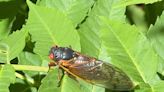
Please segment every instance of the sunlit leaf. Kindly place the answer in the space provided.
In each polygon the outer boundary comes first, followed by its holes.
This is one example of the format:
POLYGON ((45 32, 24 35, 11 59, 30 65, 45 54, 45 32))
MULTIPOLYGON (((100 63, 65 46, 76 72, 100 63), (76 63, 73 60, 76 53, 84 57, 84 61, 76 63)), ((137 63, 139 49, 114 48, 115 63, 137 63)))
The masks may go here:
POLYGON ((15 78, 15 72, 14 68, 10 65, 4 65, 0 70, 0 92, 9 92, 8 86, 9 88, 10 83, 14 83, 15 81, 16 76, 15 78))
POLYGON ((63 80, 61 86, 61 90, 62 88, 61 92, 83 92, 80 88, 80 84, 76 81, 72 79, 69 77, 67 76, 69 75, 65 75, 63 78, 63 80))
POLYGON ((158 69, 158 73, 159 71, 162 75, 163 73, 164 69, 163 71, 164 65, 164 21, 163 23, 164 17, 164 13, 159 17, 161 18, 158 18, 154 26, 151 26, 149 30, 147 35, 150 40, 152 44, 152 45, 157 53, 159 55, 161 59, 158 60, 160 60, 158 69))
MULTIPOLYGON (((27 52, 23 52, 21 53, 20 53, 18 57, 19 63, 17 64, 24 65, 30 65, 37 66, 41 66, 42 62, 42 60, 38 55, 27 52)), ((28 71, 24 71, 25 73, 31 76, 33 76, 39 73, 39 72, 28 71)), ((48 67, 48 64, 47 65, 48 67)))
POLYGON ((161 58, 162 57, 164 60, 164 13, 159 17, 161 18, 158 18, 154 26, 151 26, 148 33, 148 37, 150 40, 153 46, 161 58))
POLYGON ((38 90, 38 92, 60 92, 61 88, 58 87, 58 80, 59 82, 58 77, 58 71, 56 67, 54 70, 50 71, 47 75, 42 81, 42 83, 38 90))
POLYGON ((156 92, 163 92, 164 88, 164 81, 160 80, 162 81, 157 81, 153 84, 154 90, 156 92))
POLYGON ((7 61, 9 64, 10 60, 11 60, 15 58, 23 49, 25 45, 25 39, 27 35, 27 31, 23 30, 19 31, 17 31, 8 36, 7 38, 0 41, 0 57, 1 55, 0 60, 0 62, 6 63, 7 61))
POLYGON ((119 2, 118 6, 117 4, 116 7, 121 6, 125 6, 137 4, 151 4, 155 2, 161 1, 163 0, 121 0, 123 1, 119 2))
POLYGON ((80 25, 80 27, 78 31, 80 35, 81 40, 79 41, 81 41, 81 45, 82 53, 89 54, 91 56, 97 57, 99 56, 99 52, 101 45, 101 41, 99 37, 101 26, 102 25, 101 21, 100 21, 98 16, 105 16, 109 18, 109 19, 113 19, 118 20, 125 21, 125 15, 124 17, 125 7, 119 8, 113 8, 115 3, 116 4, 121 0, 97 0, 94 6, 90 12, 89 13, 88 17, 84 23, 80 25))
POLYGON ((102 18, 102 19, 106 25, 106 29, 104 25, 104 27, 101 33, 102 41, 105 46, 109 56, 111 56, 111 62, 126 72, 135 82, 139 82, 150 83, 150 82, 154 77, 155 79, 157 68, 158 60, 156 54, 150 44, 148 40, 135 26, 131 26, 127 24, 122 23, 118 21, 115 21, 109 20, 106 18, 102 18))
POLYGON ((37 6, 33 4, 29 1, 28 0, 29 10, 29 17, 27 23, 27 24, 25 27, 25 29, 29 30, 30 34, 32 35, 32 39, 35 43, 36 41, 35 45, 34 52, 38 53, 36 54, 47 56, 50 49, 53 45, 65 46, 68 47, 70 46, 75 49, 79 51, 80 51, 80 45, 79 40, 80 40, 78 35, 71 22, 63 13, 57 10, 43 7, 39 6, 37 6))
POLYGON ((105 88, 93 85, 88 83, 83 80, 78 80, 78 82, 79 82, 81 86, 80 87, 83 92, 106 92, 105 89, 105 88))
POLYGON ((9 33, 9 25, 10 27, 9 19, 3 19, 5 20, 1 20, 0 23, 0 40, 6 37, 7 37, 7 36, 9 33))
POLYGON ((38 4, 44 6, 52 8, 54 8, 58 9, 67 15, 73 22, 74 26, 78 26, 76 25, 79 24, 87 15, 87 13, 91 7, 94 3, 94 0, 41 0, 43 1, 39 1, 38 4))

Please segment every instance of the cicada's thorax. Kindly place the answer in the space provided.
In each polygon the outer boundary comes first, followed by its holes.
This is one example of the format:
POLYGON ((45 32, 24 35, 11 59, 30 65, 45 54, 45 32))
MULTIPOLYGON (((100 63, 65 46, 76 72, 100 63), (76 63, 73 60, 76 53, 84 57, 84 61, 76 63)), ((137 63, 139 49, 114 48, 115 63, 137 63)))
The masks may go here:
POLYGON ((79 64, 83 64, 91 66, 94 66, 96 59, 92 58, 89 58, 85 56, 81 55, 77 55, 76 58, 75 56, 73 61, 75 65, 76 63, 78 65, 79 64))
POLYGON ((98 60, 94 58, 90 58, 84 55, 79 54, 81 55, 79 55, 77 52, 76 55, 73 56, 76 56, 71 59, 70 60, 69 62, 65 62, 64 61, 63 66, 67 66, 68 68, 71 67, 69 68, 74 67, 81 67, 79 66, 84 67, 88 67, 86 68, 91 67, 92 67, 96 66, 100 64, 101 63, 96 61, 98 60))
POLYGON ((74 54, 75 56, 75 52, 71 49, 67 47, 59 47, 56 46, 52 47, 49 53, 49 58, 53 60, 58 63, 61 61, 59 60, 65 60, 66 61, 71 59, 75 57, 74 54))

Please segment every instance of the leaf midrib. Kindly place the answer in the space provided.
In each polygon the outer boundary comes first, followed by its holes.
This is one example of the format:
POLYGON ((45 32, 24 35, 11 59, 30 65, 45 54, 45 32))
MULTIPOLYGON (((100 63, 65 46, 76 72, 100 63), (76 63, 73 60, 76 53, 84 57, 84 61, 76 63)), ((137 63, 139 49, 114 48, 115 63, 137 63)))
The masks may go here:
POLYGON ((146 80, 143 73, 140 69, 136 62, 137 60, 134 58, 133 57, 130 53, 130 52, 127 48, 123 43, 119 37, 118 35, 117 37, 117 35, 114 31, 111 26, 108 27, 112 30, 111 31, 119 42, 121 44, 125 51, 128 55, 132 61, 137 70, 145 83, 146 83, 146 80))
MULTIPOLYGON (((48 26, 47 24, 46 26, 46 22, 45 24, 43 19, 42 21, 41 15, 40 17, 37 11, 33 6, 32 4, 31 7, 32 9, 36 15, 36 17, 37 15, 39 19, 44 26, 48 33, 52 39, 53 43, 57 42, 56 43, 58 42, 54 39, 53 35, 50 30, 48 26)), ((30 3, 31 3, 31 2, 30 1, 30 3)))

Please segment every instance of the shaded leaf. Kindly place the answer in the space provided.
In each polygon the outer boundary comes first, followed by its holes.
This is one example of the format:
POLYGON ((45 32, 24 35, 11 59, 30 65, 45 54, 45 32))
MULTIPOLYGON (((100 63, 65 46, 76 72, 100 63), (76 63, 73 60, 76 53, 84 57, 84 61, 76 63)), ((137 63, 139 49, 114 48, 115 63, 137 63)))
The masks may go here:
POLYGON ((143 8, 140 7, 135 5, 131 5, 127 7, 127 15, 129 15, 128 18, 129 16, 132 21, 132 23, 133 23, 139 28, 140 28, 141 31, 145 34, 147 32, 148 28, 147 24, 145 20, 146 20, 145 17, 145 13, 143 9, 143 8))
POLYGON ((15 78, 15 72, 14 68, 10 65, 6 64, 8 65, 4 65, 0 70, 0 85, 1 89, 0 87, 0 92, 9 92, 8 86, 9 88, 10 83, 14 83, 15 81, 16 76, 15 78))
POLYGON ((0 10, 1 14, 0 15, 0 19, 4 19, 8 18, 12 20, 16 15, 17 14, 19 9, 20 9, 20 2, 23 0, 2 0, 4 1, 0 2, 0 10))
POLYGON ((163 77, 164 73, 164 59, 163 59, 160 57, 158 57, 159 63, 158 64, 158 68, 157 72, 161 74, 163 77))
POLYGON ((17 78, 16 79, 15 83, 10 85, 9 90, 10 88, 10 92, 18 92, 19 89, 19 92, 37 92, 37 89, 34 87, 33 87, 25 82, 24 80, 17 78))
POLYGON ((164 1, 162 0, 161 2, 157 2, 152 4, 145 5, 144 7, 145 15, 148 26, 152 25, 150 24, 155 24, 155 22, 157 18, 157 17, 161 15, 164 9, 164 5, 163 7, 164 1))
POLYGON ((18 56, 18 55, 23 49, 25 45, 25 40, 27 33, 27 31, 23 30, 22 31, 18 31, 14 32, 5 39, 1 40, 0 43, 0 57, 1 55, 0 60, 0 62, 4 63, 8 62, 8 63, 17 56, 18 56))
POLYGON ((57 10, 43 7, 39 6, 37 6, 33 4, 29 1, 26 3, 28 3, 30 11, 29 12, 29 17, 27 23, 28 24, 24 27, 29 31, 32 36, 32 39, 35 43, 36 41, 35 45, 34 52, 38 53, 36 54, 47 56, 50 49, 53 45, 66 46, 66 47, 70 46, 75 49, 79 51, 80 50, 79 37, 70 20, 61 12, 57 10))
POLYGON ((5 2, 12 1, 14 0, 0 0, 0 2, 5 2))

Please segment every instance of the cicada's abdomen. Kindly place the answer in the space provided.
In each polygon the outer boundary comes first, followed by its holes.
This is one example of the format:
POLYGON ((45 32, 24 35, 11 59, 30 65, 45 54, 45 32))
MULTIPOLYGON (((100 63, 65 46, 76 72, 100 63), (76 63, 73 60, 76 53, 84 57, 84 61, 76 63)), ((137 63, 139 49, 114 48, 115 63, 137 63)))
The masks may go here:
POLYGON ((133 82, 131 80, 123 71, 116 67, 112 65, 107 63, 103 63, 100 67, 100 71, 102 71, 104 76, 105 76, 106 82, 104 79, 103 83, 99 83, 98 85, 103 86, 106 88, 118 91, 128 91, 133 89, 134 87, 133 82))

